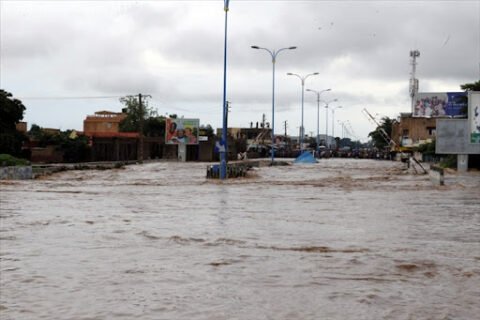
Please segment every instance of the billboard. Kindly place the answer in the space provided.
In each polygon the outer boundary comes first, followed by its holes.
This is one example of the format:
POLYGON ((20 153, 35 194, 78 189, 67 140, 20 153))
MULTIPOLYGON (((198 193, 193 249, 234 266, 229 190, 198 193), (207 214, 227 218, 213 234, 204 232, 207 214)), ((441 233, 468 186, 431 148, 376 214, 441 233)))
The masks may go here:
POLYGON ((186 145, 198 144, 199 123, 199 119, 186 119, 182 118, 180 119, 166 118, 166 135, 165 133, 166 140, 165 144, 188 144, 186 145))
POLYGON ((451 117, 461 115, 463 109, 467 107, 467 100, 465 92, 446 92, 442 93, 417 93, 414 98, 414 104, 413 117, 436 117, 449 116, 451 117))
POLYGON ((476 143, 480 144, 480 92, 469 92, 469 115, 470 139, 470 143, 476 143))

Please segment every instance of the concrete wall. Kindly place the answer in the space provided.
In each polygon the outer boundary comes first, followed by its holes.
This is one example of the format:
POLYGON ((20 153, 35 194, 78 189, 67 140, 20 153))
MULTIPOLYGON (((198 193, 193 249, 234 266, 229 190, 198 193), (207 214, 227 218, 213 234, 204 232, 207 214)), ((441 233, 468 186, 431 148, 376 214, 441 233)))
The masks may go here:
POLYGON ((437 126, 436 153, 441 154, 480 154, 480 144, 474 144, 470 143, 468 119, 437 119, 437 126))
POLYGON ((31 151, 31 159, 30 157, 31 162, 40 163, 50 163, 63 162, 63 157, 64 153, 61 151, 57 150, 57 146, 53 145, 50 145, 44 148, 32 148, 31 151))
POLYGON ((32 179, 33 175, 31 166, 18 166, 12 167, 14 166, 10 167, 0 167, 0 180, 21 180, 32 179))

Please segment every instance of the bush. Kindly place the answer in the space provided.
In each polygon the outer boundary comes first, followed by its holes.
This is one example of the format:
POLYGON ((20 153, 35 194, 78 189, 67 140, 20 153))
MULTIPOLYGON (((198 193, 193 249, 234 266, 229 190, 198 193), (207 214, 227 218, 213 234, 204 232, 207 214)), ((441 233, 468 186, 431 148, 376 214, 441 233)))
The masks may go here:
POLYGON ((440 167, 445 168, 456 168, 457 164, 457 156, 455 155, 448 155, 439 163, 440 167))
POLYGON ((4 167, 5 166, 25 166, 30 164, 28 160, 16 158, 8 154, 0 154, 0 166, 4 167))

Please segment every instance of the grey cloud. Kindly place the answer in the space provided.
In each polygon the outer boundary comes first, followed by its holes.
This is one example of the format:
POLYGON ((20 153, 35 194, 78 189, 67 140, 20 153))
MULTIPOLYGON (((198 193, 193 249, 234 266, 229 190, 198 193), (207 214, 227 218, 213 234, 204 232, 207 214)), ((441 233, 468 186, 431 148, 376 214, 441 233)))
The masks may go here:
MULTIPOLYGON (((416 45, 424 54, 425 60, 423 72, 427 76, 432 75, 443 76, 447 74, 461 77, 470 72, 466 63, 460 69, 455 63, 460 56, 470 61, 470 65, 474 66, 479 52, 467 52, 452 41, 444 47, 439 48, 448 34, 460 44, 479 42, 479 30, 474 27, 479 25, 479 15, 471 12, 478 11, 478 4, 457 2, 447 5, 452 10, 446 10, 435 2, 412 6, 405 6, 398 2, 338 3, 331 5, 324 2, 303 5, 292 7, 288 14, 281 15, 271 24, 280 26, 279 30, 269 30, 274 43, 277 37, 282 37, 298 44, 295 60, 286 59, 287 62, 303 70, 314 67, 323 69, 336 57, 343 55, 350 55, 361 68, 350 70, 358 75, 382 77, 386 79, 397 79, 404 76, 409 69, 409 51, 416 45), (280 23, 288 19, 289 24, 280 23), (323 12, 318 19, 315 15, 323 12), (415 41, 422 38, 423 42, 415 41), (450 63, 444 64, 445 59, 450 63)), ((268 30, 262 30, 254 35, 267 34, 268 30)))
MULTIPOLYGON (((247 110, 269 110, 271 101, 271 59, 266 52, 250 49, 251 44, 272 49, 295 45, 297 50, 282 53, 277 60, 277 110, 294 110, 299 105, 299 83, 285 77, 286 72, 307 73, 318 71, 321 75, 309 84, 313 89, 333 86, 332 97, 338 97, 344 105, 408 105, 409 51, 415 47, 421 51, 416 72, 422 87, 429 87, 431 83, 459 83, 477 77, 480 57, 480 3, 471 1, 422 1, 418 2, 386 1, 231 1, 228 36, 228 97, 237 105, 247 110), (350 80, 377 83, 405 83, 399 88, 390 86, 391 99, 383 92, 384 88, 359 93, 350 80), (337 61, 347 57, 351 62, 343 65, 337 61)), ((3 3, 1 39, 2 81, 12 83, 14 69, 25 79, 17 89, 32 87, 32 74, 44 74, 49 77, 45 91, 90 92, 118 94, 146 92, 167 103, 202 103, 217 105, 222 100, 223 37, 223 7, 220 1, 205 1, 71 2, 43 2, 39 5, 14 1, 3 3), (143 60, 146 50, 160 60, 150 65, 143 60)), ((315 103, 311 95, 307 103, 315 103)))

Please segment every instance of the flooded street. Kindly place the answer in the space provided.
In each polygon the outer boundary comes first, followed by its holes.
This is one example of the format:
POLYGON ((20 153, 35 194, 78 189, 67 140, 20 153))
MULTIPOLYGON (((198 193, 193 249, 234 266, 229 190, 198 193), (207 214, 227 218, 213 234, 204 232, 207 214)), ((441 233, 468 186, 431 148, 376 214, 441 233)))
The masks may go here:
POLYGON ((376 319, 478 319, 480 306, 480 172, 474 172, 464 176, 446 175, 446 186, 433 186, 427 175, 406 174, 403 163, 371 160, 327 159, 316 164, 254 169, 251 177, 222 183, 205 179, 206 163, 153 163, 103 171, 68 171, 37 180, 0 182, 0 319, 8 319, 376 319))

